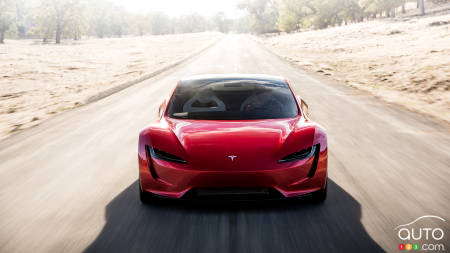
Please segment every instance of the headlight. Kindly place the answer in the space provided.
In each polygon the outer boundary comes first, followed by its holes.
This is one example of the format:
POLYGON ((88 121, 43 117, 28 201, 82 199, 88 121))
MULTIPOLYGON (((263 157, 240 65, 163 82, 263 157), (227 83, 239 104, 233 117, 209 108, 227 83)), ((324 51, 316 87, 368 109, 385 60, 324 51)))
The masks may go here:
POLYGON ((316 146, 318 145, 315 145, 308 148, 291 154, 286 156, 279 161, 278 163, 290 162, 293 161, 297 160, 301 160, 309 158, 313 156, 316 150, 316 146))
POLYGON ((161 150, 151 147, 147 146, 148 151, 151 156, 158 159, 167 161, 171 162, 182 163, 186 163, 186 161, 185 161, 179 157, 161 150))

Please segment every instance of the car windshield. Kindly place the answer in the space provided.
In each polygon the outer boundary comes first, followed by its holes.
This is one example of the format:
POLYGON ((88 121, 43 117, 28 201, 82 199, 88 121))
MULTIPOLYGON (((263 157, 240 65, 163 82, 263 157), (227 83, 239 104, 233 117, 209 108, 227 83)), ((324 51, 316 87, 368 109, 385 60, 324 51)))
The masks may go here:
POLYGON ((209 120, 231 120, 264 119, 291 118, 298 114, 298 109, 293 95, 285 81, 269 80, 241 79, 209 79, 205 80, 186 80, 181 82, 176 89, 169 105, 168 114, 170 118, 209 120))

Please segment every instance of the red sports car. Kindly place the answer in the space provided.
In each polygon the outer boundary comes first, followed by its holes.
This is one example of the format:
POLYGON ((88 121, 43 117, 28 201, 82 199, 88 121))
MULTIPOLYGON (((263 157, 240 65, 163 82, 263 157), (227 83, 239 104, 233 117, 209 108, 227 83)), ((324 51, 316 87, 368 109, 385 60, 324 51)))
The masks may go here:
POLYGON ((263 75, 202 75, 189 77, 180 81, 169 100, 160 105, 160 120, 149 125, 140 132, 138 149, 140 193, 141 200, 146 203, 156 196, 180 199, 224 198, 265 199, 292 198, 309 194, 315 201, 325 201, 327 191, 327 141, 325 129, 308 118, 308 106, 301 98, 294 95, 287 81, 282 77, 263 75))

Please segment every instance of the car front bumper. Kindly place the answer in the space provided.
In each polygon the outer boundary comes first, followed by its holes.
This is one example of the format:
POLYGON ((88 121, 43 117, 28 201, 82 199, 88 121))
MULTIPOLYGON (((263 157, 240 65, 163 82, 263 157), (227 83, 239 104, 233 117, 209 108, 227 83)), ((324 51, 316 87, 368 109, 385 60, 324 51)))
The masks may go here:
POLYGON ((166 197, 179 199, 185 196, 192 196, 192 194, 185 194, 192 190, 217 188, 215 189, 234 189, 238 188, 259 189, 273 189, 280 193, 282 197, 288 198, 306 195, 324 189, 326 185, 327 171, 327 148, 325 147, 318 152, 315 156, 301 161, 291 162, 284 164, 280 167, 269 170, 221 171, 211 171, 197 170, 185 165, 165 161, 146 156, 144 152, 139 152, 139 175, 141 187, 143 191, 166 197), (314 169, 314 173, 310 174, 312 169, 314 169), (317 159, 316 164, 313 159, 317 159), (147 161, 150 158, 152 162, 147 161))

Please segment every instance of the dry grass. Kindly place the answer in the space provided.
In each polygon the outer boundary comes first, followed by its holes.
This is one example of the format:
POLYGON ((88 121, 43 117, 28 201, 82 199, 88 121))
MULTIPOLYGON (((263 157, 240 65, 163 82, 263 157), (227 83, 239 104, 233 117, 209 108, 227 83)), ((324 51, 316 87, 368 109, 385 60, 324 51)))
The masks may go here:
POLYGON ((0 139, 22 129, 35 125, 48 118, 63 111, 85 104, 86 99, 102 91, 156 70, 186 57, 196 51, 210 44, 222 35, 218 33, 197 33, 191 34, 105 39, 95 39, 83 40, 78 42, 68 41, 60 45, 43 45, 36 41, 26 40, 21 41, 7 40, 5 45, 0 45, 0 139))
POLYGON ((321 30, 263 38, 260 40, 274 52, 296 63, 306 69, 326 75, 334 79, 362 89, 368 90, 377 96, 388 101, 403 105, 413 110, 428 114, 450 122, 450 14, 445 15, 401 20, 386 19, 321 30))

